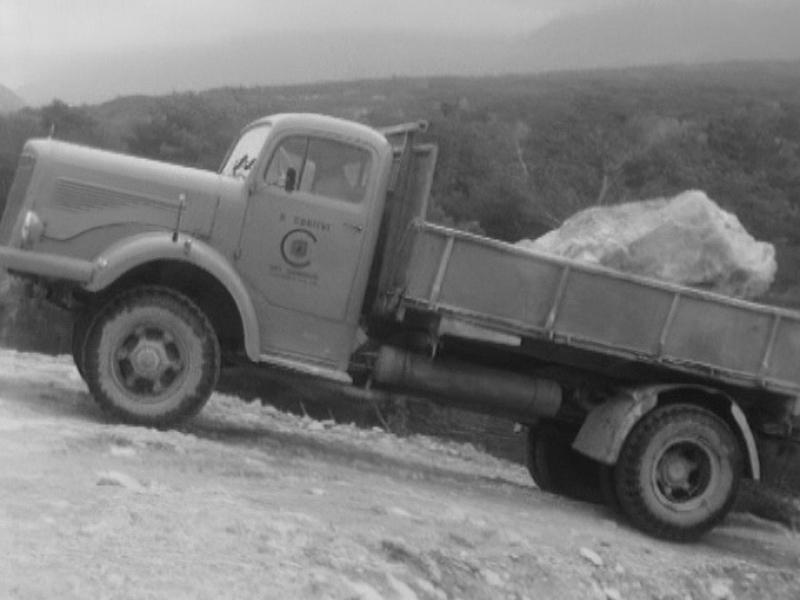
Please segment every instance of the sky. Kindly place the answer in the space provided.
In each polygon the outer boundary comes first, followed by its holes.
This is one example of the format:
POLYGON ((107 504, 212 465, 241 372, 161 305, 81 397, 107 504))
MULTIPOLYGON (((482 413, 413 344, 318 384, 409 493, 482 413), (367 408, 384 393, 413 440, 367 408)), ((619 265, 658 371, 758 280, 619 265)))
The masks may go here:
POLYGON ((478 75, 675 62, 800 59, 800 0, 0 0, 0 85, 10 88, 34 106, 59 98, 70 103, 99 102, 124 94, 158 94, 223 86, 262 85, 397 76, 478 75))
POLYGON ((15 88, 28 83, 46 69, 49 63, 71 56, 83 57, 129 49, 156 47, 166 48, 202 42, 207 43, 257 32, 384 29, 476 34, 520 34, 530 31, 563 14, 617 4, 619 0, 0 0, 0 83, 15 88))

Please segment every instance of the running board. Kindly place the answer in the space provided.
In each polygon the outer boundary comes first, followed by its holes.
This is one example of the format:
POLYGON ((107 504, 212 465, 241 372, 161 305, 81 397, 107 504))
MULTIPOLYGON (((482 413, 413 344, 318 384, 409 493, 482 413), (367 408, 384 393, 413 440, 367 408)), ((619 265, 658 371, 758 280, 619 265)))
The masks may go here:
POLYGON ((260 363, 265 363, 292 371, 341 383, 352 384, 352 379, 346 372, 334 369, 309 364, 305 362, 278 356, 265 354, 259 357, 260 363))

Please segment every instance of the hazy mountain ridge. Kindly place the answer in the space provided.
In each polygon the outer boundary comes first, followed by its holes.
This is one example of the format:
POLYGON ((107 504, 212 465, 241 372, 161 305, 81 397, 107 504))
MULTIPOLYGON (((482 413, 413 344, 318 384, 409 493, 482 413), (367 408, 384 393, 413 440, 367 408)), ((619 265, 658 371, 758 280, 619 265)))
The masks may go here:
POLYGON ((254 86, 398 76, 487 75, 684 62, 688 63, 754 59, 800 59, 800 4, 778 0, 766 4, 679 0, 671 3, 641 3, 558 19, 527 36, 507 37, 496 35, 477 36, 387 31, 336 31, 321 33, 279 32, 231 39, 226 42, 189 47, 151 48, 108 55, 100 59, 73 57, 61 64, 54 64, 51 75, 18 91, 36 105, 57 97, 72 103, 95 102, 133 93, 157 94, 235 85, 254 86))
POLYGON ((0 84, 0 113, 4 113, 13 112, 22 108, 25 106, 25 102, 16 94, 8 88, 0 84))
MULTIPOLYGON (((635 4, 554 21, 531 35, 520 48, 531 61, 530 66, 545 70, 558 61, 563 68, 587 68, 668 63, 702 63, 737 60, 775 60, 800 58, 800 3, 782 1, 750 3, 733 3, 720 0, 678 0, 669 4, 656 2, 635 4)), ((524 62, 522 55, 511 60, 521 66, 524 62)))

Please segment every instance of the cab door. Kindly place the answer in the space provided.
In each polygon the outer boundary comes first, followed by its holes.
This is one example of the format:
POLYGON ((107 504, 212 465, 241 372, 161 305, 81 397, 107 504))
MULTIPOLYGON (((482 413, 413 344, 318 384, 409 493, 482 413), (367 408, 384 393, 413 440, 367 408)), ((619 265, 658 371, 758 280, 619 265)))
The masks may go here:
POLYGON ((239 270, 261 301, 261 310, 266 316, 262 321, 262 338, 267 352, 301 355, 340 363, 344 351, 336 346, 347 346, 343 355, 348 355, 357 323, 375 236, 370 222, 375 219, 375 203, 370 197, 375 196, 374 173, 377 157, 370 148, 353 143, 319 136, 288 135, 276 144, 261 174, 256 174, 243 228, 239 260, 239 270))

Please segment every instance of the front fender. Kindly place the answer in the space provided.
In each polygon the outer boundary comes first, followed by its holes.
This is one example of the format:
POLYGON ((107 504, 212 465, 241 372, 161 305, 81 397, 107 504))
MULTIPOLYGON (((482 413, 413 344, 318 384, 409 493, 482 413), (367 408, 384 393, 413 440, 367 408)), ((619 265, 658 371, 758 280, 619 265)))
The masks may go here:
POLYGON ((732 420, 744 444, 747 457, 750 476, 757 481, 760 477, 760 462, 753 433, 742 410, 733 399, 718 390, 704 386, 675 384, 677 385, 656 385, 627 389, 594 408, 588 414, 572 446, 578 452, 606 465, 612 465, 616 463, 625 440, 638 421, 648 412, 659 404, 659 396, 665 392, 679 390, 690 390, 704 392, 727 401, 732 420))
POLYGON ((244 283, 225 257, 211 246, 190 236, 182 235, 174 238, 172 233, 160 232, 152 232, 131 237, 112 245, 96 258, 94 274, 89 283, 84 286, 87 291, 94 292, 102 291, 132 269, 150 262, 169 260, 186 262, 203 269, 213 276, 226 288, 233 298, 242 320, 246 353, 251 360, 257 361, 260 354, 260 338, 257 315, 244 283))

